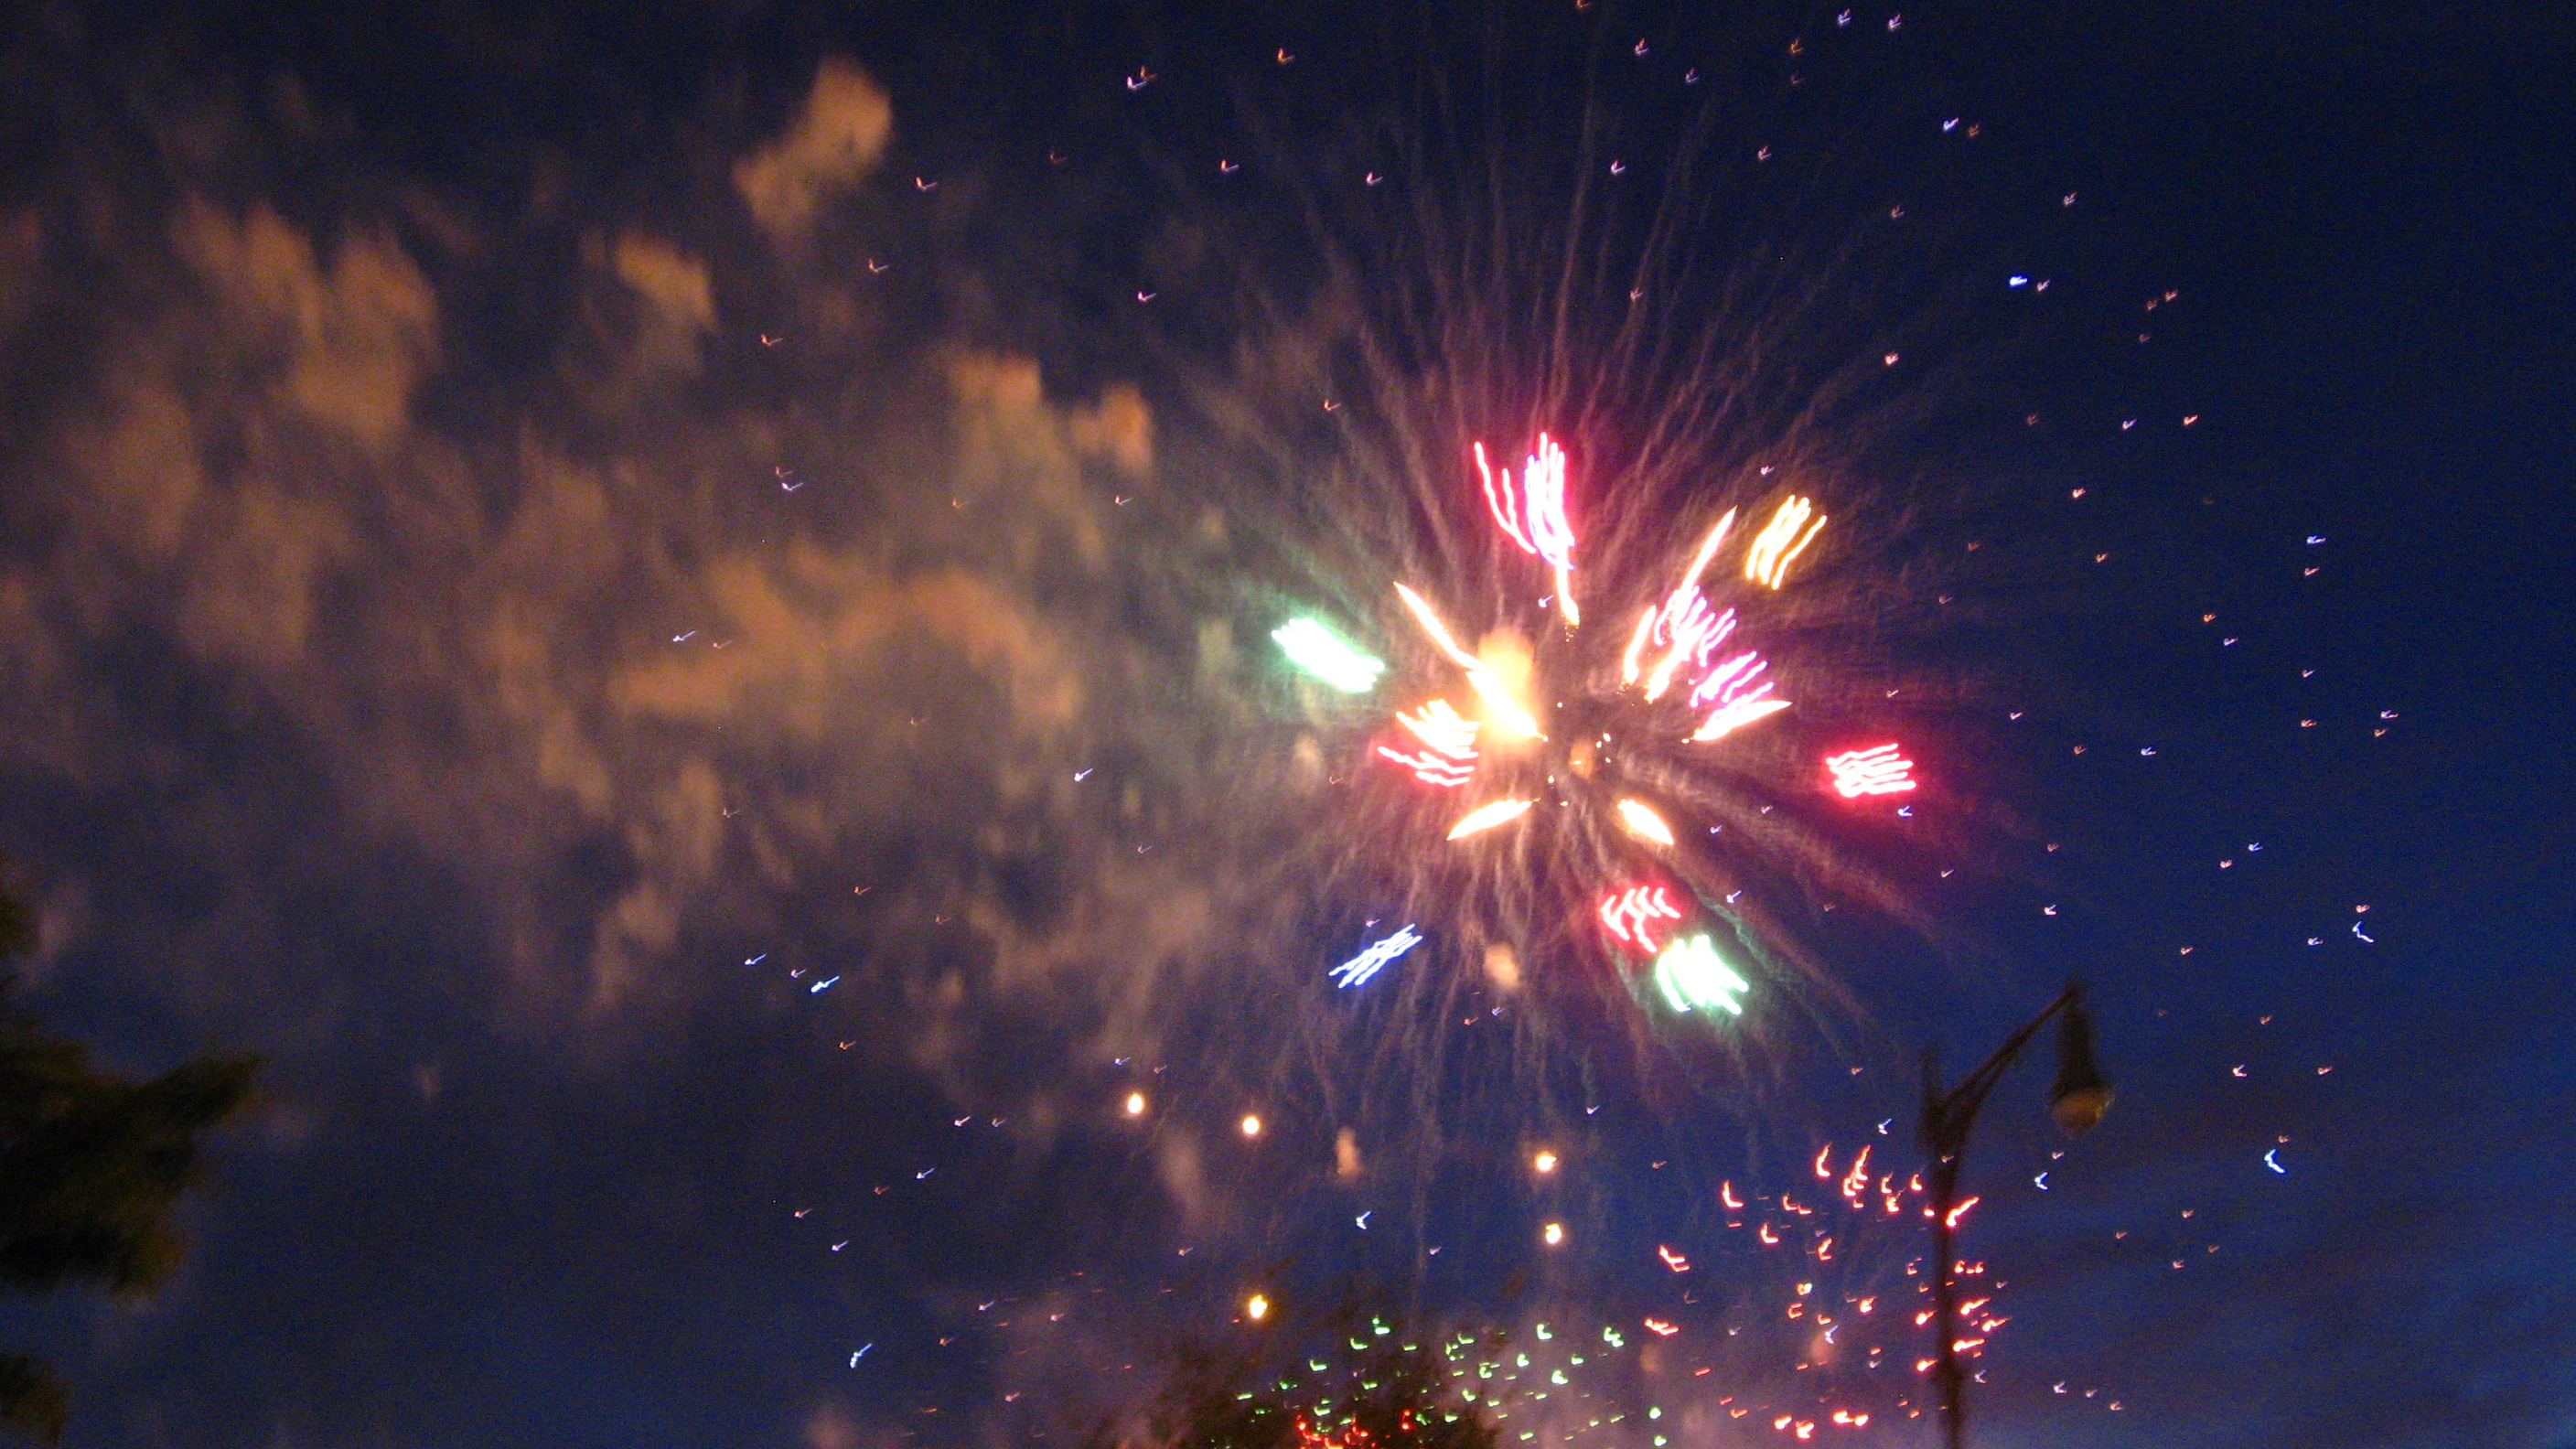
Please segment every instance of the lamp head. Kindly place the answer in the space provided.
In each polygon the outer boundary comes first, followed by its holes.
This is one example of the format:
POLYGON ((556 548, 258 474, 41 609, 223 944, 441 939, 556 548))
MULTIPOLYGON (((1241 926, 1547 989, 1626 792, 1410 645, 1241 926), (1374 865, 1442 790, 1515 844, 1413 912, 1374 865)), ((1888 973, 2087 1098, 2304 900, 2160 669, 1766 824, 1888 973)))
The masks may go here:
POLYGON ((2091 1023, 2079 995, 2069 1002, 2059 1018, 2059 1068, 2048 1099, 2051 1111, 2062 1131, 2077 1137, 2096 1126, 2112 1102, 2113 1092, 2094 1055, 2091 1023))

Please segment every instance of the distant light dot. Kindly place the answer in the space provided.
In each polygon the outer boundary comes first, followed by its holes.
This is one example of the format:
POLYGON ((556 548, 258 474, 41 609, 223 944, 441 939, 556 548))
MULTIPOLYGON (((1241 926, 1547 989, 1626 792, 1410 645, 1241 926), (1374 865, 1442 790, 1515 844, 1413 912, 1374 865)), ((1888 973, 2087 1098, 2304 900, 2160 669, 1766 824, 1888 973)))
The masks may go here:
POLYGON ((1254 1293, 1245 1302, 1245 1312, 1247 1317, 1256 1321, 1265 1319, 1271 1304, 1264 1294, 1254 1293))
POLYGON ((1147 1101, 1142 1092, 1132 1092, 1126 1097, 1124 1105, 1126 1114, 1130 1116, 1141 1116, 1146 1109, 1147 1101))
POLYGON ((1540 1174, 1550 1174, 1556 1169, 1559 1159, 1553 1151, 1542 1149, 1535 1154, 1532 1160, 1533 1170, 1540 1174))
POLYGON ((1257 1114, 1247 1114, 1241 1119, 1240 1130, 1246 1138, 1259 1137, 1264 1124, 1257 1114))
POLYGON ((1550 1222, 1544 1225, 1542 1234, 1543 1240, 1549 1247, 1561 1244, 1564 1238, 1564 1231, 1562 1225, 1556 1222, 1550 1222))

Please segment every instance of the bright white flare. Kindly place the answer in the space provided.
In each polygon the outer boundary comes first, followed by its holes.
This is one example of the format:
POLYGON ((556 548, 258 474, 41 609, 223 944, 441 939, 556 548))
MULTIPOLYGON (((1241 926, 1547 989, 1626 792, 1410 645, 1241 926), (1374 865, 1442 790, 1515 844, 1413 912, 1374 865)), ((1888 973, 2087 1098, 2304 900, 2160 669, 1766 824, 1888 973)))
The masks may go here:
POLYGON ((1846 798, 1899 793, 1916 789, 1918 784, 1909 776, 1914 762, 1899 756, 1900 744, 1891 743, 1828 757, 1825 762, 1837 792, 1846 798))

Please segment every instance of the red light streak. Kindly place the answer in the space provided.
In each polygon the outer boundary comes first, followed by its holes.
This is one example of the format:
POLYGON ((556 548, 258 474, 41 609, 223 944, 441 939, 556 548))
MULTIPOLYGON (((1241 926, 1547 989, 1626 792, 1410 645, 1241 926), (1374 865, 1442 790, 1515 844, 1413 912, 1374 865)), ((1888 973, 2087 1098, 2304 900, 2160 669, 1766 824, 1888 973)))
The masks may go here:
POLYGON ((1679 921, 1685 913, 1672 902, 1665 886, 1633 886, 1606 896, 1599 907, 1600 918, 1613 937, 1650 955, 1659 949, 1653 935, 1656 920, 1679 921))

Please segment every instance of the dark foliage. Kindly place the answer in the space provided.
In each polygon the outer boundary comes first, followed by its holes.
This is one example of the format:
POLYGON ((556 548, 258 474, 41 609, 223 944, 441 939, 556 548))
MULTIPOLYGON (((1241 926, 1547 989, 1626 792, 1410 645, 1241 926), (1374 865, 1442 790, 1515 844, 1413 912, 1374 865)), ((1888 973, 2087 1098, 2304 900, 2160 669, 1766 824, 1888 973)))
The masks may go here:
POLYGON ((1089 1449, 1494 1449, 1499 1432, 1461 1395, 1439 1346, 1426 1336, 1398 1331, 1374 1317, 1348 1312, 1301 1332, 1286 1325, 1250 1332, 1234 1345, 1186 1344, 1176 1350, 1162 1391, 1143 1412, 1104 1426, 1091 1436, 1089 1449))
MULTIPOLYGON (((202 1138, 243 1110, 259 1067, 254 1059, 200 1057, 149 1079, 135 1080, 98 1067, 84 1045, 50 1033, 15 1001, 14 979, 0 973, 0 1289, 34 1294, 75 1286, 98 1286, 119 1294, 141 1294, 163 1284, 181 1260, 187 1240, 172 1218, 180 1198, 203 1180, 202 1138)), ((45 1365, 29 1356, 0 1354, 0 1425, 50 1443, 60 1438, 67 1412, 67 1394, 45 1365)), ((22 952, 33 943, 28 913, 19 903, 0 893, 0 958, 22 952)))

